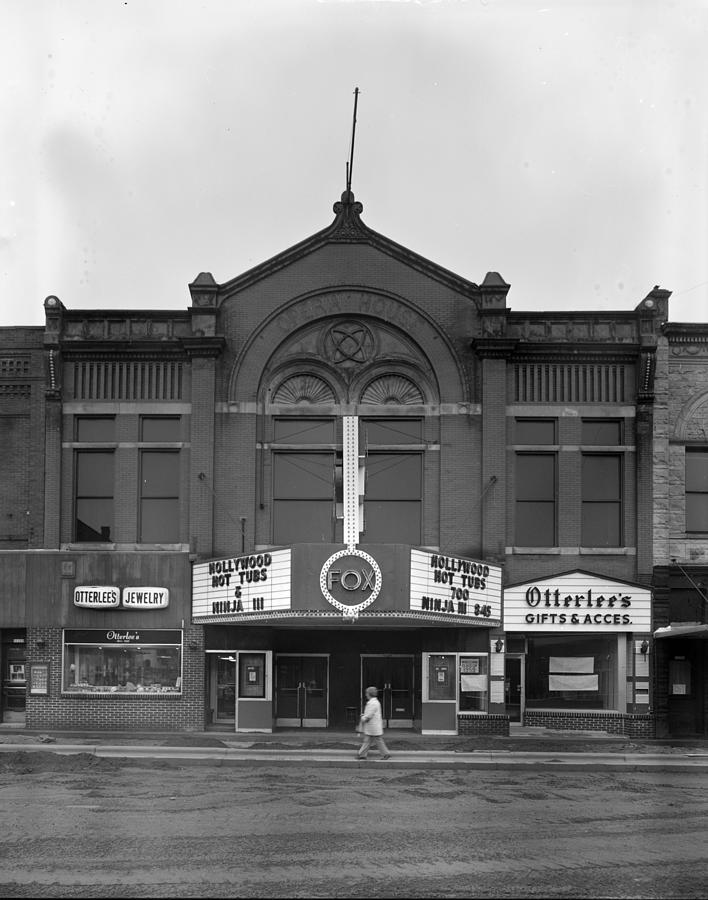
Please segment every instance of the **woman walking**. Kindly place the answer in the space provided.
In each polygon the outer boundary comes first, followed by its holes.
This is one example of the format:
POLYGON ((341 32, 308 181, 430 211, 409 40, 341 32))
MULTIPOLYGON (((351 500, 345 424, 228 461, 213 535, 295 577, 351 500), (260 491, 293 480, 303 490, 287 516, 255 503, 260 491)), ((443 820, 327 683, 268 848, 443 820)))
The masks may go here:
POLYGON ((357 754, 357 759, 366 759, 372 740, 381 754, 381 758, 386 760, 391 757, 383 738, 383 724, 381 706, 377 696, 378 692, 376 687, 371 686, 366 689, 367 702, 360 721, 363 734, 363 742, 357 754))

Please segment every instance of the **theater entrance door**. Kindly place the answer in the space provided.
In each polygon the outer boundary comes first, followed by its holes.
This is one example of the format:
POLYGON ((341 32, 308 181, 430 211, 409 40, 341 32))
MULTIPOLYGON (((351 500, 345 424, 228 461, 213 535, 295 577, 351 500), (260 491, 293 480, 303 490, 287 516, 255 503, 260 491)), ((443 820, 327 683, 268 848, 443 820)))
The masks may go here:
POLYGON ((381 704, 385 728, 412 728, 415 714, 415 676, 413 655, 385 654, 361 655, 361 693, 363 698, 365 689, 369 686, 376 686, 378 690, 378 697, 381 704))
POLYGON ((275 670, 276 727, 328 727, 329 664, 329 656, 322 654, 301 655, 289 654, 277 654, 275 670))

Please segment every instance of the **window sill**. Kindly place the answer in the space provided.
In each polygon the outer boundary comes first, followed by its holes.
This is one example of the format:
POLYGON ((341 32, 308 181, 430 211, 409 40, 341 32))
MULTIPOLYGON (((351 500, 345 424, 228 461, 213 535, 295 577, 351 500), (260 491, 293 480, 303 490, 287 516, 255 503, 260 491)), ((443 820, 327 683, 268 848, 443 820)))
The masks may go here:
POLYGON ((87 551, 94 552, 99 551, 122 552, 190 552, 190 544, 176 543, 140 543, 88 542, 76 543, 70 542, 60 544, 60 550, 76 552, 87 551))
POLYGON ((62 690, 61 695, 64 698, 70 697, 93 698, 98 697, 102 698, 123 697, 178 698, 182 698, 182 692, 177 690, 148 691, 148 690, 123 691, 82 689, 83 690, 62 690))
POLYGON ((561 555, 561 547, 545 547, 543 546, 535 547, 512 546, 514 547, 507 547, 506 550, 507 555, 561 555))
POLYGON ((578 547, 580 555, 612 555, 629 556, 636 555, 636 547, 625 547, 619 546, 617 547, 602 547, 598 548, 586 547, 578 547))
POLYGON ((570 547, 565 546, 561 547, 535 547, 514 546, 506 548, 506 555, 597 555, 636 556, 636 547, 602 547, 598 548, 574 546, 570 547))

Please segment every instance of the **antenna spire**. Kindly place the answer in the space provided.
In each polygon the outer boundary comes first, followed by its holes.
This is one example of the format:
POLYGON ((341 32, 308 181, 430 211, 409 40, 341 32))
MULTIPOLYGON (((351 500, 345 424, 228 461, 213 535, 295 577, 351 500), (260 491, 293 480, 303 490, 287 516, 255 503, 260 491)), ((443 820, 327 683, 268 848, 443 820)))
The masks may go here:
POLYGON ((357 104, 358 102, 359 88, 355 86, 354 95, 354 104, 353 117, 352 132, 350 150, 350 158, 346 165, 346 189, 349 194, 351 191, 351 184, 353 168, 354 148, 355 138, 356 120, 357 104))

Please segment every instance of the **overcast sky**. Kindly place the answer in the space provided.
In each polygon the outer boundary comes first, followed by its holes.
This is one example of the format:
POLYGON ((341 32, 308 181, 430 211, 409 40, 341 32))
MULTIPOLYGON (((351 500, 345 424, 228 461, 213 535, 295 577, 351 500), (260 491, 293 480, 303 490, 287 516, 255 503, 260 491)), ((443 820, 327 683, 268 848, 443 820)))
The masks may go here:
POLYGON ((184 309, 191 303, 187 284, 203 270, 224 282, 332 223, 332 206, 345 187, 355 85, 360 88, 352 187, 368 226, 473 282, 495 269, 512 285, 508 302, 513 310, 631 310, 657 284, 672 291, 671 321, 708 321, 708 3, 704 0, 550 0, 331 0, 0 0, 0 325, 42 325, 44 297, 55 293, 68 308, 184 309))

